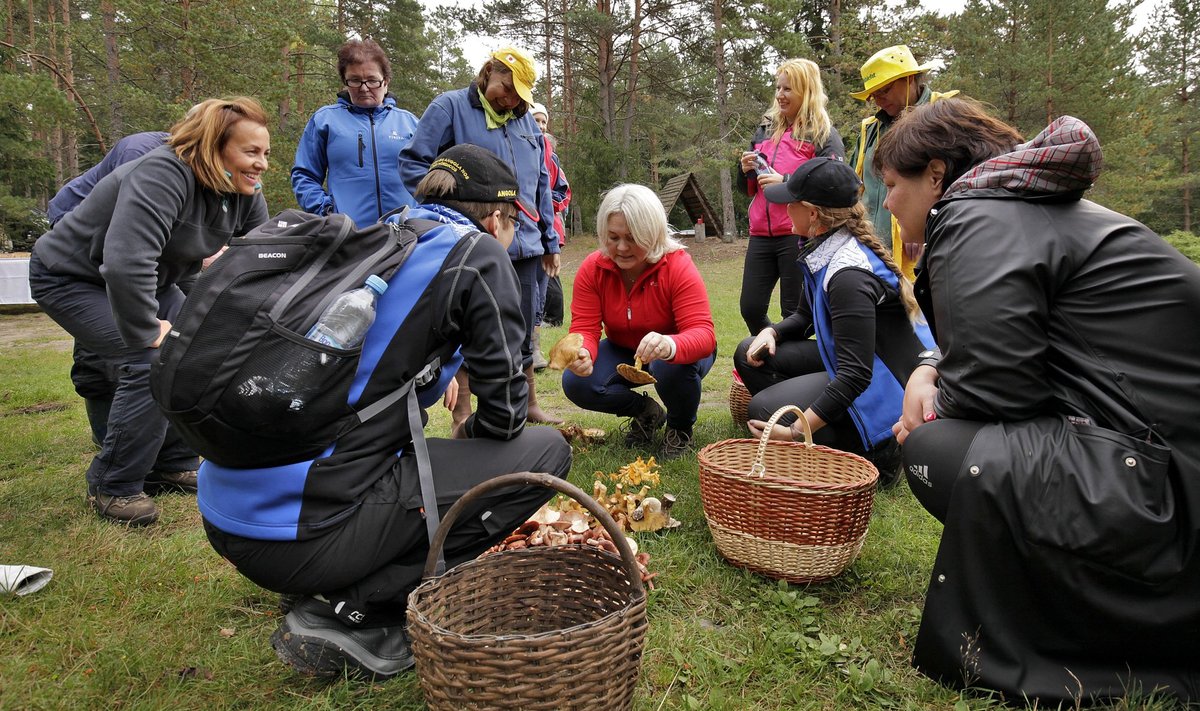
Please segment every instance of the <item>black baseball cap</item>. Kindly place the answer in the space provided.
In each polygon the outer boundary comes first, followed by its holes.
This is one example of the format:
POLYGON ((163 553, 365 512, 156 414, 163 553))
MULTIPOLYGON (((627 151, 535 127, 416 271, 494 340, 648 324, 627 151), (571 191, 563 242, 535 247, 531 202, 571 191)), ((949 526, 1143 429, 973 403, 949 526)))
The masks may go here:
POLYGON ((785 182, 770 185, 763 189, 764 198, 771 203, 787 203, 803 201, 819 207, 846 208, 854 206, 859 200, 862 183, 855 171, 847 163, 826 157, 815 157, 800 165, 785 182))
POLYGON ((455 190, 438 197, 465 202, 511 202, 534 223, 539 221, 538 213, 523 202, 519 197, 518 184, 512 169, 490 150, 471 144, 460 144, 443 151, 430 165, 429 171, 442 170, 451 174, 455 179, 455 190))

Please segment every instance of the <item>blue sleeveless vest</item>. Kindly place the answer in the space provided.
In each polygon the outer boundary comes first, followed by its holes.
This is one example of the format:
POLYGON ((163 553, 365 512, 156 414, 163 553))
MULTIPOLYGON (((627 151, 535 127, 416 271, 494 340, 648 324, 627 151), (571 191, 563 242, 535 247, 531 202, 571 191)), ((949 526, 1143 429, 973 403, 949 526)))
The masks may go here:
MULTIPOLYGON (((862 256, 873 274, 895 291, 899 288, 898 277, 871 251, 845 230, 839 230, 800 262, 806 294, 811 307, 819 351, 826 370, 831 379, 836 376, 837 363, 826 285, 835 272, 848 266, 863 267, 862 256), (845 250, 857 250, 857 254, 845 250)), ((865 448, 870 450, 892 438, 892 425, 900 419, 905 384, 899 382, 876 352, 870 385, 851 405, 848 412, 859 433, 865 448)), ((913 324, 914 331, 926 348, 933 348, 934 341, 927 324, 923 323, 913 324)))

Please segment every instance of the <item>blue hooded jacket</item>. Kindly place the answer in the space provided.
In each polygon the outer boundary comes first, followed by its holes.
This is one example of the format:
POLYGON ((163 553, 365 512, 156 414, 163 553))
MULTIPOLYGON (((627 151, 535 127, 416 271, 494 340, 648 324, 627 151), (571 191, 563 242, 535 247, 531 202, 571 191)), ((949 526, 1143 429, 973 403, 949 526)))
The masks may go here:
POLYGON ((435 158, 446 149, 458 144, 474 144, 492 151, 511 167, 518 181, 519 195, 525 203, 535 208, 539 216, 539 222, 535 223, 522 213, 518 232, 507 251, 514 260, 559 253, 558 235, 553 226, 554 214, 549 176, 545 165, 542 133, 528 111, 499 128, 489 130, 476 85, 472 84, 466 88, 443 93, 432 101, 422 116, 410 143, 399 155, 399 173, 409 191, 413 193, 435 158))
POLYGON ((365 108, 352 105, 346 92, 341 92, 336 103, 318 109, 307 124, 297 147, 291 180, 298 204, 305 211, 320 215, 337 212, 348 215, 359 227, 376 223, 383 214, 397 208, 416 204, 395 168, 397 156, 410 140, 417 123, 413 114, 398 107, 393 96, 387 95, 379 107, 365 108))

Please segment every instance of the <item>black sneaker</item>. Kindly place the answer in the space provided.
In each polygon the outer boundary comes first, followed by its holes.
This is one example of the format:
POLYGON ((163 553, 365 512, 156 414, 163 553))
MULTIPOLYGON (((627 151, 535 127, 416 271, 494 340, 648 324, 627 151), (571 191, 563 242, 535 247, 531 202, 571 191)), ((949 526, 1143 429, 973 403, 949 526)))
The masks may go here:
POLYGON ((379 681, 389 679, 414 666, 414 660, 403 625, 365 629, 349 627, 337 618, 328 604, 307 596, 292 608, 271 638, 271 643, 279 658, 300 674, 318 677, 336 677, 345 675, 379 681))
POLYGON ((192 470, 180 472, 153 472, 145 478, 143 488, 144 492, 149 495, 172 492, 191 493, 197 493, 197 471, 192 470))
POLYGON ((657 431, 663 425, 667 415, 657 401, 647 395, 643 395, 642 410, 626 423, 625 446, 631 448, 640 448, 651 444, 657 431))
POLYGON ((676 429, 668 426, 665 432, 661 456, 664 461, 675 459, 690 451, 693 441, 691 430, 676 429))

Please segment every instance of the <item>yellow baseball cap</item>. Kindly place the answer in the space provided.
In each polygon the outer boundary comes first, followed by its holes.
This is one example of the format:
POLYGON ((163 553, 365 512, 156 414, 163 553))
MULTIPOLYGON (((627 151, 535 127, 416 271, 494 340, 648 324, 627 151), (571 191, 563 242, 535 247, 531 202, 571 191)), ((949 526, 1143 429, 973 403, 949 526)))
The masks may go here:
POLYGON ((536 75, 532 61, 524 52, 513 47, 505 47, 493 53, 491 58, 499 61, 509 68, 513 75, 514 87, 521 98, 528 104, 534 103, 532 91, 533 86, 536 81, 536 75))
POLYGON ((925 72, 933 67, 932 62, 918 66, 909 46, 897 45, 880 50, 863 64, 860 71, 864 84, 863 91, 849 93, 853 98, 865 101, 877 90, 897 79, 925 72))

